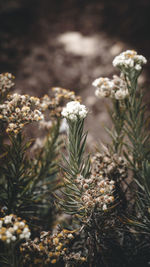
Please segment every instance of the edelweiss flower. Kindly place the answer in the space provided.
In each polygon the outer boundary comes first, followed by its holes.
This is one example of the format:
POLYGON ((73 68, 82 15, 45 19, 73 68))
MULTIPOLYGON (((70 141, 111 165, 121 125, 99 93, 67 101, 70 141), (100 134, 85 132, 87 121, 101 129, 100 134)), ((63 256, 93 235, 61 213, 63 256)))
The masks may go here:
POLYGON ((127 86, 125 81, 123 77, 122 76, 118 77, 119 76, 115 75, 114 74, 113 79, 106 78, 102 78, 102 77, 95 80, 92 85, 96 87, 95 95, 100 98, 103 97, 108 97, 113 98, 118 100, 122 100, 126 98, 129 94, 127 86))
POLYGON ((66 107, 63 108, 62 113, 61 113, 63 117, 72 121, 76 121, 78 119, 84 119, 86 116, 88 112, 85 106, 80 104, 78 101, 72 101, 68 103, 67 103, 66 107))
POLYGON ((134 69, 139 72, 140 70, 141 72, 142 66, 143 65, 147 63, 147 62, 146 58, 144 56, 140 55, 138 55, 136 51, 132 50, 128 50, 124 52, 123 52, 119 55, 115 57, 113 61, 113 65, 114 67, 125 68, 127 70, 134 69))

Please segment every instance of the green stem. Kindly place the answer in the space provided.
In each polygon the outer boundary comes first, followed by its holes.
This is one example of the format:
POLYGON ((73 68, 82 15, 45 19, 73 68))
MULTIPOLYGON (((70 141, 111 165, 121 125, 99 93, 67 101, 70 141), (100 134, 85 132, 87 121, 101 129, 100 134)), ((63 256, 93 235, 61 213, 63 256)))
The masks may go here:
POLYGON ((122 150, 123 141, 124 137, 124 130, 123 132, 124 124, 124 112, 121 108, 121 106, 120 101, 116 100, 114 102, 113 100, 114 112, 113 120, 114 128, 114 132, 113 145, 114 153, 121 154, 122 150))
POLYGON ((10 161, 8 165, 8 172, 6 176, 8 185, 8 212, 10 213, 14 212, 14 209, 16 205, 16 199, 19 188, 19 182, 21 174, 21 169, 23 165, 23 161, 22 142, 22 136, 20 132, 16 137, 12 136, 11 139, 11 141, 12 145, 9 152, 11 153, 10 157, 11 155, 10 161))

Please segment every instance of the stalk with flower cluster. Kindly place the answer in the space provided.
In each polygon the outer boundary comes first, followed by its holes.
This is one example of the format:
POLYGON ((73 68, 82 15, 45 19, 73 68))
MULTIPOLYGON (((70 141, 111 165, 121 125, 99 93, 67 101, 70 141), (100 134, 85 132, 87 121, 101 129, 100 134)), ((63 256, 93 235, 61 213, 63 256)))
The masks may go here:
POLYGON ((113 66, 119 68, 121 72, 120 77, 114 76, 113 80, 106 78, 99 78, 94 81, 93 85, 97 87, 95 94, 99 97, 103 96, 113 98, 114 106, 114 115, 112 116, 115 130, 116 132, 116 137, 115 139, 113 133, 110 133, 113 138, 113 145, 116 149, 116 153, 120 144, 125 144, 127 148, 131 152, 130 155, 132 154, 132 161, 126 152, 125 154, 127 159, 132 164, 132 168, 137 168, 138 169, 143 159, 148 156, 148 150, 145 145, 149 137, 145 131, 146 121, 144 117, 145 113, 145 107, 142 103, 143 96, 140 90, 137 98, 137 81, 140 74, 142 70, 142 65, 146 63, 146 59, 142 56, 137 54, 137 52, 131 50, 127 50, 115 58, 113 62, 113 66), (127 136, 129 141, 128 144, 122 141, 125 135, 127 136))
POLYGON ((69 142, 67 146, 68 148, 68 160, 64 156, 64 161, 66 165, 63 167, 65 175, 64 182, 66 186, 66 190, 64 193, 67 198, 62 204, 66 211, 72 214, 81 214, 85 212, 82 205, 81 198, 81 194, 82 188, 81 191, 78 185, 77 186, 76 180, 79 177, 83 177, 87 178, 89 174, 89 169, 90 167, 89 162, 89 158, 86 160, 83 159, 85 149, 85 145, 87 134, 83 133, 84 122, 84 118, 85 118, 87 114, 87 110, 85 106, 76 101, 71 101, 73 102, 69 102, 62 112, 62 116, 66 118, 69 127, 68 132, 68 138, 69 142))
POLYGON ((27 95, 12 94, 7 96, 6 100, 0 106, 1 115, 0 119, 5 128, 8 135, 10 144, 8 145, 2 145, 6 155, 2 158, 4 164, 0 167, 1 171, 1 190, 0 201, 1 207, 5 207, 8 213, 12 213, 23 216, 25 218, 34 211, 35 202, 33 199, 33 194, 32 194, 35 189, 31 184, 33 184, 33 169, 27 156, 27 151, 33 142, 29 141, 25 142, 23 137, 22 130, 26 124, 43 119, 43 115, 40 109, 40 100, 35 97, 31 97, 27 95), (28 205, 28 210, 25 209, 28 205))
MULTIPOLYGON (((146 129, 145 108, 147 107, 143 103, 143 96, 141 90, 137 88, 138 78, 141 73, 142 69, 142 65, 146 64, 146 60, 144 56, 138 55, 136 51, 128 50, 115 58, 113 62, 114 66, 119 68, 126 81, 126 84, 129 92, 129 96, 125 103, 126 107, 125 114, 125 132, 130 142, 130 143, 126 144, 127 148, 132 156, 132 160, 130 162, 134 170, 136 177, 138 172, 141 167, 141 162, 147 158, 149 151, 148 152, 147 144, 149 136, 146 129)), ((129 159, 127 153, 126 155, 129 162, 129 159)))
POLYGON ((150 227, 150 218, 148 210, 150 199, 150 193, 149 180, 150 168, 149 170, 150 162, 150 136, 147 129, 147 123, 149 119, 146 115, 146 111, 147 107, 143 103, 143 94, 140 88, 138 88, 138 78, 142 71, 142 67, 147 61, 144 56, 139 55, 134 51, 126 51, 114 59, 113 64, 120 69, 124 76, 127 84, 130 95, 126 103, 126 110, 125 121, 126 123, 125 128, 125 132, 127 136, 129 141, 126 145, 126 151, 128 152, 124 151, 125 156, 130 165, 133 172, 133 176, 138 186, 137 194, 137 201, 139 216, 139 222, 136 224, 133 219, 133 223, 138 227, 136 228, 149 232, 148 228, 150 227))
POLYGON ((114 74, 113 79, 105 78, 100 78, 96 79, 93 83, 93 86, 97 88, 96 89, 95 93, 98 98, 107 97, 111 98, 113 105, 113 111, 110 111, 110 115, 113 123, 114 128, 113 131, 106 128, 107 131, 110 135, 112 139, 112 145, 111 149, 116 153, 122 154, 121 153, 123 144, 124 134, 123 127, 124 129, 124 101, 128 96, 129 94, 127 86, 125 81, 121 74, 119 78, 116 74, 115 76, 114 74))
POLYGON ((117 204, 117 193, 116 182, 121 180, 126 170, 123 171, 124 163, 120 157, 118 161, 117 154, 113 162, 109 153, 103 155, 99 153, 96 154, 90 159, 84 160, 84 154, 86 138, 86 134, 83 134, 84 118, 86 117, 87 111, 85 107, 78 102, 71 102, 63 109, 62 114, 67 120, 69 128, 68 131, 68 143, 67 147, 68 153, 68 158, 64 158, 64 162, 65 166, 62 168, 64 176, 64 184, 63 197, 62 199, 58 197, 59 203, 63 208, 66 213, 72 214, 74 218, 78 218, 81 226, 81 230, 89 240, 90 243, 87 246, 90 265, 95 264, 98 259, 99 249, 101 252, 100 261, 104 263, 106 260, 103 254, 103 250, 105 241, 105 235, 109 234, 112 238, 114 231, 112 229, 116 223, 115 213, 118 211, 115 208, 117 204))
MULTIPOLYGON (((146 58, 141 55, 138 55, 136 51, 131 50, 127 50, 116 57, 113 61, 113 66, 118 67, 121 73, 120 76, 118 84, 117 82, 118 88, 116 85, 116 77, 112 80, 105 78, 100 78, 94 81, 93 85, 97 87, 96 94, 99 97, 104 96, 113 98, 115 102, 115 107, 121 106, 120 112, 115 108, 114 111, 114 117, 117 121, 113 120, 115 131, 116 129, 117 134, 117 138, 114 138, 114 134, 110 133, 113 139, 113 147, 117 147, 117 143, 122 143, 121 150, 125 157, 129 165, 130 169, 132 169, 134 181, 138 184, 139 188, 137 195, 137 203, 139 207, 141 214, 146 215, 145 220, 149 222, 149 216, 147 212, 144 207, 148 206, 149 201, 150 191, 148 179, 148 176, 150 153, 149 154, 150 148, 150 136, 147 131, 146 105, 143 104, 143 96, 142 92, 138 87, 138 78, 141 73, 143 65, 147 62, 146 58), (117 117, 121 119, 120 120, 116 118, 119 113, 121 115, 117 117), (119 139, 120 133, 123 138, 119 139), (122 126, 120 123, 121 120, 122 126)), ((118 149, 115 150, 118 152, 118 149)))

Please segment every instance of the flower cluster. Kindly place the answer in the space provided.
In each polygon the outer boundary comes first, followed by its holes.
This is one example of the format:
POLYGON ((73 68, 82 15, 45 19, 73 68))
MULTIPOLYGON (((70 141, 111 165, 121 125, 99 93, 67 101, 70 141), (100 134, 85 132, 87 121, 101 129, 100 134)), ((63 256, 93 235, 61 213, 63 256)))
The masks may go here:
POLYGON ((127 70, 133 69, 139 72, 142 68, 142 65, 147 63, 147 61, 145 57, 141 55, 138 55, 136 51, 132 50, 128 50, 126 51, 121 53, 120 55, 116 56, 114 60, 113 61, 113 65, 114 67, 118 67, 122 69, 123 67, 126 71, 127 70))
POLYGON ((35 238, 34 241, 27 241, 26 243, 22 244, 20 250, 24 255, 24 263, 32 264, 36 266, 39 264, 44 263, 44 267, 47 264, 54 264, 64 257, 68 252, 69 254, 69 246, 70 242, 74 239, 74 231, 70 231, 66 229, 64 229, 54 234, 50 234, 50 232, 42 232, 40 236, 40 238, 35 238))
POLYGON ((1 240, 9 244, 9 243, 13 241, 13 242, 20 239, 29 239, 31 234, 27 224, 26 224, 25 220, 21 221, 21 218, 18 217, 12 214, 11 214, 1 218, 0 219, 0 240, 1 240))
POLYGON ((9 92, 10 89, 14 86, 14 82, 13 81, 15 77, 10 73, 2 73, 4 74, 0 74, 0 95, 2 95, 2 96, 9 92))
POLYGON ((28 95, 22 95, 15 93, 16 94, 9 95, 7 96, 7 100, 2 104, 0 106, 0 119, 7 123, 7 130, 6 130, 8 133, 13 132, 14 134, 18 134, 18 133, 24 126, 24 125, 34 121, 39 121, 43 119, 44 117, 41 111, 39 98, 35 97, 31 97, 28 95))
POLYGON ((76 121, 78 119, 84 119, 86 116, 88 112, 85 106, 80 104, 78 101, 72 101, 68 103, 67 103, 66 107, 64 107, 61 114, 62 114, 62 116, 69 120, 74 121, 76 121))
POLYGON ((103 97, 108 97, 119 100, 122 100, 128 97, 129 96, 129 92, 128 91, 127 85, 122 75, 119 78, 116 74, 115 76, 114 74, 113 79, 106 78, 102 78, 102 77, 95 80, 92 85, 96 87, 95 95, 100 98, 103 97))
POLYGON ((124 180, 127 176, 127 166, 125 161, 124 158, 121 157, 116 154, 111 155, 109 151, 105 148, 105 151, 102 153, 98 152, 93 156, 91 160, 92 162, 92 170, 94 174, 95 175, 99 175, 100 172, 103 177, 107 177, 110 179, 108 180, 120 181, 124 180))
POLYGON ((79 96, 76 96, 74 91, 72 91, 62 88, 58 87, 54 87, 53 89, 52 87, 52 91, 53 91, 55 96, 55 100, 57 104, 57 105, 61 103, 61 101, 65 99, 71 101, 71 100, 74 101, 79 101, 80 103, 81 99, 79 96))
POLYGON ((77 177, 76 181, 80 187, 84 188, 82 189, 83 191, 81 199, 82 199, 83 205, 86 208, 84 209, 90 210, 94 208, 96 206, 98 210, 107 210, 109 204, 110 204, 114 202, 114 198, 113 194, 115 187, 115 183, 113 180, 109 180, 107 177, 103 177, 99 170, 99 174, 92 173, 90 178, 89 179, 85 179, 82 177, 83 176, 77 177))
POLYGON ((53 89, 52 87, 52 91, 54 95, 55 96, 50 97, 47 95, 41 98, 41 107, 43 111, 47 110, 48 108, 50 111, 50 115, 53 116, 60 116, 62 109, 63 104, 64 106, 65 101, 81 101, 80 97, 76 96, 74 92, 63 88, 58 87, 54 87, 53 89))
POLYGON ((127 167, 123 157, 118 157, 115 153, 112 157, 108 151, 102 154, 98 152, 91 158, 91 174, 89 179, 85 179, 82 175, 78 175, 75 180, 75 182, 77 186, 81 191, 82 189, 82 196, 81 194, 82 203, 85 209, 90 210, 96 206, 98 210, 107 210, 110 205, 115 201, 115 197, 116 191, 115 183, 127 177, 127 167))

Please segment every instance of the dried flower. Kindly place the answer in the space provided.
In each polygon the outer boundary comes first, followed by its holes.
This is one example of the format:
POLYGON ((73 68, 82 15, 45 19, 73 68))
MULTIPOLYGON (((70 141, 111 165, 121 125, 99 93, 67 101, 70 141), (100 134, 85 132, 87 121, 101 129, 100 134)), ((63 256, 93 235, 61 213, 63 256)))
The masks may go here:
POLYGON ((103 211, 107 210, 110 205, 115 201, 115 195, 114 197, 115 189, 115 183, 116 181, 120 181, 124 178, 127 177, 127 168, 124 159, 116 155, 110 156, 109 152, 105 153, 102 154, 97 152, 91 159, 91 174, 89 178, 90 179, 86 179, 81 175, 80 174, 76 177, 75 182, 77 186, 82 192, 81 198, 83 207, 88 211, 89 209, 89 211, 94 208, 97 207, 98 210, 103 210, 103 211))
POLYGON ((66 229, 64 229, 54 234, 52 234, 49 232, 43 232, 40 234, 40 238, 35 238, 34 241, 29 241, 21 245, 20 250, 24 255, 25 253, 24 263, 28 263, 32 264, 32 258, 34 264, 42 262, 44 262, 44 264, 50 263, 54 264, 59 261, 59 260, 65 258, 63 257, 69 253, 69 246, 70 242, 74 239, 74 235, 72 234, 76 231, 70 231, 66 229))
POLYGON ((15 134, 19 134, 18 133, 24 126, 25 125, 34 121, 39 121, 44 119, 44 117, 41 111, 39 98, 35 97, 31 97, 28 95, 22 95, 15 93, 16 94, 9 95, 7 96, 7 100, 2 104, 0 106, 0 119, 8 124, 6 130, 9 134, 11 132, 15 134))
POLYGON ((10 89, 14 86, 14 82, 13 81, 15 77, 10 73, 2 73, 4 74, 0 74, 0 95, 2 95, 2 96, 8 93, 10 89))
POLYGON ((90 210, 96 206, 98 210, 106 210, 108 207, 108 205, 114 202, 114 198, 113 194, 115 187, 115 183, 113 180, 109 180, 107 177, 103 177, 100 173, 100 175, 97 175, 93 173, 90 178, 91 179, 85 179, 83 183, 86 183, 87 187, 86 189, 83 185, 83 189, 82 199, 84 206, 86 209, 90 210))
POLYGON ((85 106, 80 104, 80 103, 76 101, 72 101, 68 103, 67 103, 66 107, 63 108, 62 113, 61 113, 63 117, 72 121, 76 121, 78 119, 84 119, 86 116, 88 112, 85 106))
POLYGON ((110 181, 111 179, 115 181, 119 180, 121 181, 127 177, 127 169, 126 160, 125 162, 124 158, 117 156, 117 154, 115 154, 111 155, 109 151, 106 149, 107 150, 102 153, 97 152, 91 159, 92 163, 92 172, 93 172, 95 176, 97 174, 98 176, 100 172, 103 177, 108 177, 110 181))
POLYGON ((0 219, 0 240, 5 241, 3 242, 9 243, 13 241, 13 242, 20 239, 29 239, 31 234, 30 230, 29 230, 28 226, 25 221, 21 221, 21 218, 19 218, 16 216, 12 214, 11 214, 1 218, 0 219))
POLYGON ((60 117, 62 110, 63 107, 67 100, 68 101, 81 101, 81 98, 77 96, 76 96, 74 92, 63 88, 57 87, 52 88, 53 95, 50 97, 47 95, 41 98, 41 107, 43 111, 47 110, 47 108, 50 112, 51 117, 60 117))
POLYGON ((76 96, 74 91, 71 91, 63 88, 57 87, 53 87, 52 90, 54 92, 55 96, 55 100, 57 104, 61 104, 60 103, 63 99, 75 101, 79 101, 80 103, 80 99, 81 100, 79 96, 76 96))

